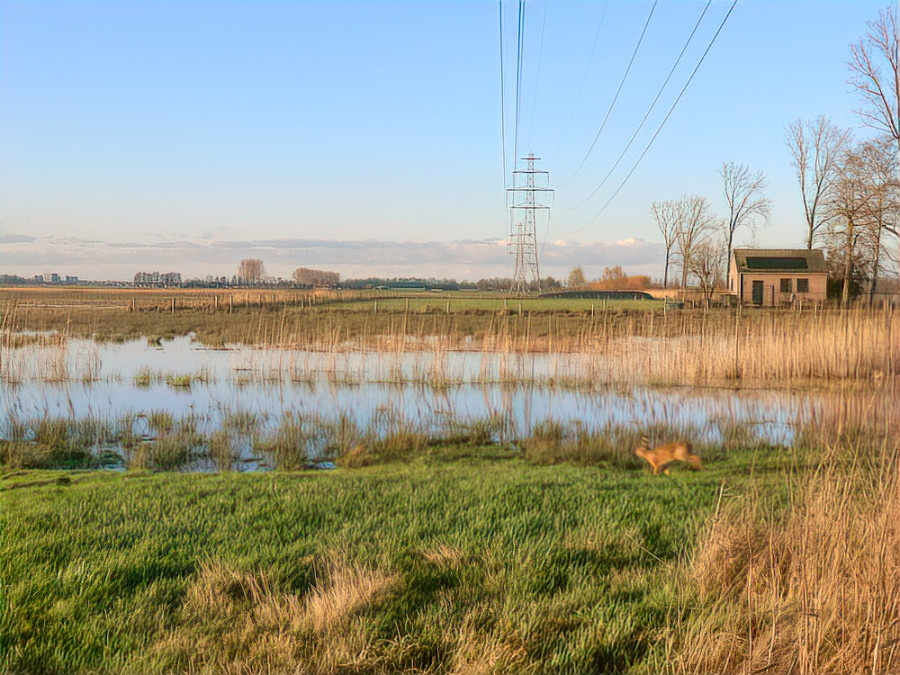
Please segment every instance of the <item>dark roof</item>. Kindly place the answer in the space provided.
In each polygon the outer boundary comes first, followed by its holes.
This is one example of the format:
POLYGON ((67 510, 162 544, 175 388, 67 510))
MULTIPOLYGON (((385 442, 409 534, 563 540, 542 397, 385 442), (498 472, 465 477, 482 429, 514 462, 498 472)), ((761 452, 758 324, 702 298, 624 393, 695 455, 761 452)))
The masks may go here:
POLYGON ((734 249, 733 254, 737 271, 739 273, 753 272, 758 273, 792 272, 827 273, 823 251, 818 249, 734 249))

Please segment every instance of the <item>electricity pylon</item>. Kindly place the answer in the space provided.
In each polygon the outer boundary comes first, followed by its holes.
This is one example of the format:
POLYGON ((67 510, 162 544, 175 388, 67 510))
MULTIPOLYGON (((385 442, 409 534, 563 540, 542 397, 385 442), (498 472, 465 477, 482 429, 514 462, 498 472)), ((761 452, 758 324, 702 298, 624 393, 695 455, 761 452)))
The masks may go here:
POLYGON ((525 293, 529 290, 529 282, 533 281, 540 293, 540 280, 536 226, 536 212, 545 211, 549 217, 549 198, 554 190, 549 187, 549 171, 535 170, 535 162, 541 159, 530 154, 521 159, 526 162, 526 169, 512 171, 512 187, 507 189, 507 193, 510 212, 510 236, 509 243, 514 260, 514 272, 510 292, 525 293))

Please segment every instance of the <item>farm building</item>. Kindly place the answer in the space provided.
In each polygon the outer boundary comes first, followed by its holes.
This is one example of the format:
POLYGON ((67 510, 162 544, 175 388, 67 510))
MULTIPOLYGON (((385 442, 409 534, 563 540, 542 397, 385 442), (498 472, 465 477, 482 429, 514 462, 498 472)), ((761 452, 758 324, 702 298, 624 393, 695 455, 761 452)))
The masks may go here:
POLYGON ((739 302, 763 306, 773 306, 798 302, 825 302, 827 290, 827 273, 824 255, 821 250, 793 249, 734 249, 729 265, 729 291, 738 297, 739 302))

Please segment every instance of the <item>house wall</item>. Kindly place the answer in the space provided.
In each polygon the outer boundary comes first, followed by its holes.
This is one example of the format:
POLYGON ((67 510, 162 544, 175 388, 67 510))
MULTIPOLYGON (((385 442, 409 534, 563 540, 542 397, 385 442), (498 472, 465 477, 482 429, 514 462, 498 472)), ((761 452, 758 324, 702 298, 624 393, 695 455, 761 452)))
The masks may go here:
POLYGON ((802 302, 824 302, 827 297, 827 274, 821 273, 756 272, 743 274, 743 284, 741 288, 741 280, 732 261, 729 270, 729 290, 739 296, 740 302, 749 304, 753 302, 752 293, 753 281, 762 281, 764 290, 763 297, 763 306, 769 306, 784 304, 789 304, 792 300, 802 302), (797 292, 797 279, 809 279, 809 293, 804 293, 797 292), (791 279, 792 292, 781 292, 781 279, 791 279))

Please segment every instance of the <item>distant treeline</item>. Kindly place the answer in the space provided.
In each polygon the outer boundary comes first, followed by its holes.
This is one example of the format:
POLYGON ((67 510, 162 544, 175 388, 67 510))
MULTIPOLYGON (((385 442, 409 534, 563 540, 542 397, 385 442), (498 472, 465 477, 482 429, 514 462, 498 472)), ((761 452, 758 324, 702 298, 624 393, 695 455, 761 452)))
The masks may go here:
POLYGON ((472 282, 449 279, 421 278, 414 277, 390 278, 369 277, 360 279, 346 279, 338 285, 342 288, 355 290, 370 289, 401 289, 408 290, 413 289, 436 290, 475 290, 477 286, 472 282))
MULTIPOLYGON (((137 273, 133 281, 105 281, 77 280, 78 286, 111 287, 249 288, 285 289, 322 287, 353 290, 411 290, 415 289, 448 291, 463 290, 496 291, 509 291, 514 283, 510 277, 487 278, 476 281, 412 277, 374 277, 340 280, 338 273, 302 268, 298 268, 291 279, 268 277, 253 281, 237 276, 228 277, 182 278, 179 273, 158 274, 156 279, 151 274, 137 273)), ((5 274, 0 276, 0 285, 19 286, 65 285, 64 281, 53 282, 42 279, 5 274)), ((560 289, 565 285, 551 276, 541 279, 540 290, 545 292, 560 289)), ((537 285, 532 282, 530 290, 537 291, 537 285)))

